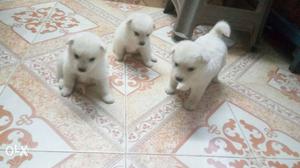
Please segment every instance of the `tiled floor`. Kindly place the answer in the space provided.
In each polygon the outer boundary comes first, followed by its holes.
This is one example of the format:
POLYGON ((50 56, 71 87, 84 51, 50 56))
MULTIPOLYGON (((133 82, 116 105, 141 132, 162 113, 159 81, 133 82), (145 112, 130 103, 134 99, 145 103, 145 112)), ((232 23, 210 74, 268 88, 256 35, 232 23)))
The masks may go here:
MULTIPOLYGON (((211 84, 199 105, 199 109, 192 112, 184 111, 181 104, 187 93, 180 92, 178 96, 167 96, 164 91, 168 81, 168 75, 171 67, 169 51, 173 43, 170 39, 171 27, 175 18, 162 14, 162 9, 97 0, 5 0, 0 2, 0 136, 0 167, 4 168, 77 167, 100 168, 247 168, 300 168, 300 76, 292 74, 288 71, 288 62, 266 43, 262 43, 262 50, 257 53, 246 53, 239 44, 230 50, 226 66, 220 76, 220 82, 211 84), (84 95, 77 93, 69 98, 63 98, 58 94, 55 76, 56 60, 66 48, 65 43, 70 35, 84 31, 94 32, 103 38, 107 44, 111 44, 115 28, 130 13, 137 11, 148 13, 155 19, 156 29, 151 38, 153 45, 153 53, 159 62, 151 69, 145 67, 138 60, 128 59, 125 64, 117 62, 113 54, 109 52, 110 73, 109 77, 111 86, 116 102, 108 106, 91 93, 84 95), (26 147, 27 156, 20 147, 26 147), (17 151, 12 149, 17 147, 17 151)), ((208 27, 198 27, 196 34, 201 35, 207 31, 208 27)))

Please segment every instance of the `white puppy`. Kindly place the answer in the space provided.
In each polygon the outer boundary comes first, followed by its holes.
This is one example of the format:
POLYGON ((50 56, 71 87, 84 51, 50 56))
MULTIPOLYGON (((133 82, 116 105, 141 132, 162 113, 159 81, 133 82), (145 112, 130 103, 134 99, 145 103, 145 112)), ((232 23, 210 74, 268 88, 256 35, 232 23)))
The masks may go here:
POLYGON ((57 65, 58 73, 58 78, 62 96, 70 96, 74 89, 76 84, 95 85, 100 91, 101 97, 105 103, 112 104, 114 101, 110 93, 109 84, 107 77, 108 73, 106 56, 105 55, 105 47, 103 43, 97 35, 87 32, 84 33, 81 33, 74 36, 67 42, 68 46, 68 50, 64 54, 58 61, 58 67, 57 65))
POLYGON ((176 44, 172 50, 174 67, 173 65, 169 87, 165 90, 167 94, 174 94, 178 84, 182 85, 186 88, 191 89, 191 93, 188 98, 188 99, 184 101, 184 108, 188 110, 194 110, 199 103, 201 98, 205 91, 207 87, 213 79, 217 81, 217 76, 220 71, 225 64, 226 57, 227 53, 227 47, 222 38, 223 34, 229 38, 231 30, 227 22, 223 21, 219 21, 207 34, 198 38, 195 42, 186 40, 176 44))
POLYGON ((156 62, 156 59, 152 58, 151 53, 151 46, 149 37, 153 31, 155 26, 153 20, 149 15, 141 13, 136 13, 131 15, 124 21, 123 21, 117 29, 115 33, 113 45, 113 50, 117 57, 118 61, 124 61, 125 57, 124 59, 126 53, 138 53, 141 55, 143 63, 148 67, 152 67, 153 66, 153 62, 156 62))

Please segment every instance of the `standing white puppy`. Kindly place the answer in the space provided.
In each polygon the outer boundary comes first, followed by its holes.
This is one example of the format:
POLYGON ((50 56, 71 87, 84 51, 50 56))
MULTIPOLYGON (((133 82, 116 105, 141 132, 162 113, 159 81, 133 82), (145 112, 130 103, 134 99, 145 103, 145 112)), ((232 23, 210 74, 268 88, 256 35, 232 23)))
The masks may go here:
POLYGON ((173 54, 173 61, 174 65, 172 71, 169 87, 165 90, 167 94, 174 94, 178 84, 181 84, 184 88, 191 89, 191 93, 188 98, 184 103, 184 108, 188 110, 194 110, 199 103, 201 98, 205 91, 207 87, 213 79, 217 80, 218 73, 220 72, 225 63, 227 52, 227 47, 222 38, 223 34, 229 38, 231 30, 227 22, 223 21, 219 21, 207 34, 198 38, 195 42, 186 40, 178 43, 174 47, 171 53, 173 54))
POLYGON ((99 90, 102 98, 104 102, 110 104, 114 102, 114 101, 110 93, 109 83, 107 77, 108 73, 106 56, 105 55, 105 47, 103 43, 100 38, 96 35, 88 32, 78 34, 73 37, 67 42, 68 46, 68 50, 64 54, 58 61, 58 67, 57 65, 58 73, 58 78, 62 96, 70 96, 74 89, 76 84, 95 85, 99 90))
POLYGON ((151 46, 149 37, 153 31, 154 29, 154 24, 153 20, 149 15, 141 13, 136 13, 131 15, 124 21, 121 24, 116 30, 113 45, 113 50, 117 57, 118 61, 124 61, 125 53, 138 53, 141 55, 143 62, 147 67, 151 67, 153 66, 153 62, 156 62, 156 59, 152 58, 151 53, 151 46))

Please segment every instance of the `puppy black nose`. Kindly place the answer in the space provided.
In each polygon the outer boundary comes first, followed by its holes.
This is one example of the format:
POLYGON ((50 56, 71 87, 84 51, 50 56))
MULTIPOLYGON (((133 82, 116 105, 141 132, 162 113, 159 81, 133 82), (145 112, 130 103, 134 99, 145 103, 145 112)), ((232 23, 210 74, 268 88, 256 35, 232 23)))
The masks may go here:
POLYGON ((183 80, 183 78, 177 77, 176 76, 176 80, 179 82, 182 82, 183 80))
POLYGON ((145 46, 145 42, 139 42, 139 45, 143 46, 144 44, 145 46))
POLYGON ((81 72, 85 72, 87 70, 84 68, 79 68, 77 69, 81 72))

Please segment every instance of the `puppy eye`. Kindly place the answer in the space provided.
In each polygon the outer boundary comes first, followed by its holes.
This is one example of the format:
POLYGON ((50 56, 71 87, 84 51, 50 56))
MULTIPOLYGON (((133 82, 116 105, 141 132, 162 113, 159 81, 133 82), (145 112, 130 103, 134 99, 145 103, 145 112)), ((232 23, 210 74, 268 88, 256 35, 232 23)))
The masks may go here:
POLYGON ((95 61, 95 58, 90 58, 89 61, 91 62, 95 61))
POLYGON ((135 35, 138 36, 139 36, 139 33, 138 32, 134 32, 135 35))
POLYGON ((191 72, 195 70, 195 68, 192 67, 187 69, 189 70, 187 71, 191 72))
POLYGON ((79 59, 79 57, 76 53, 74 56, 76 59, 79 59))
POLYGON ((145 35, 148 37, 151 35, 149 34, 145 35))
POLYGON ((175 62, 174 64, 176 68, 178 65, 179 64, 175 62))

